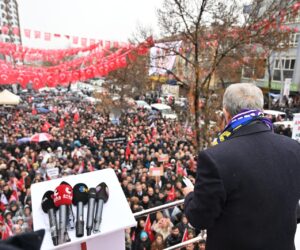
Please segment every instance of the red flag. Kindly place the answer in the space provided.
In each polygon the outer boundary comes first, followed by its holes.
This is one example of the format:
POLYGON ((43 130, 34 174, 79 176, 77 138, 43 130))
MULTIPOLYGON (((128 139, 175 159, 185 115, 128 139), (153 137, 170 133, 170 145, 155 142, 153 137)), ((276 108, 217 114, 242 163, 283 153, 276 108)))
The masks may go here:
POLYGON ((31 34, 31 30, 29 29, 25 29, 24 31, 25 37, 30 38, 31 34))
POLYGON ((12 201, 18 201, 19 199, 18 194, 16 190, 14 190, 11 195, 9 199, 9 203, 12 201))
POLYGON ((73 44, 78 44, 78 42, 79 38, 76 36, 74 37, 73 38, 73 44))
POLYGON ((77 111, 74 115, 74 121, 77 123, 79 120, 80 119, 79 114, 77 111))
POLYGON ((22 191, 24 189, 25 185, 25 180, 24 182, 25 177, 21 177, 21 179, 17 182, 17 186, 18 190, 22 191))
POLYGON ((90 45, 92 45, 96 43, 95 39, 90 39, 90 45))
POLYGON ((131 153, 130 148, 130 144, 128 141, 126 148, 125 156, 126 160, 128 160, 131 153))
POLYGON ((113 43, 113 47, 115 48, 119 48, 119 42, 115 41, 113 43))
POLYGON ((110 41, 105 41, 105 49, 108 49, 106 50, 110 49, 111 45, 110 41))
POLYGON ((34 31, 34 36, 37 40, 38 39, 41 37, 41 32, 39 31, 34 31))
POLYGON ((186 168, 185 170, 179 162, 177 162, 176 167, 177 176, 178 175, 183 176, 187 176, 186 168))
POLYGON ((12 33, 17 36, 19 36, 19 28, 17 27, 13 27, 12 29, 12 33))
POLYGON ((48 122, 45 122, 44 125, 43 125, 41 130, 43 131, 41 132, 48 132, 51 126, 48 122))
POLYGON ((166 200, 169 201, 174 201, 175 199, 175 189, 173 185, 171 189, 168 193, 168 195, 166 200))
POLYGON ((144 230, 148 235, 151 242, 152 242, 156 239, 155 238, 153 231, 151 230, 151 226, 150 215, 148 214, 147 218, 145 223, 144 230))
POLYGON ((51 33, 44 33, 44 37, 45 41, 50 41, 51 39, 51 33))
POLYGON ((81 44, 83 47, 87 46, 87 38, 81 38, 81 44))
POLYGON ((182 242, 189 240, 188 235, 188 229, 186 228, 183 235, 182 240, 182 242))
POLYGON ((62 119, 61 117, 59 126, 62 130, 65 126, 65 124, 63 118, 62 119))
MULTIPOLYGON (((0 202, 0 211, 4 212, 6 210, 6 206, 1 200, 0 202)), ((0 220, 1 222, 1 218, 0 220)))
POLYGON ((11 236, 13 235, 12 231, 9 226, 5 223, 3 221, 4 225, 4 232, 3 230, 1 240, 5 240, 11 236))
POLYGON ((8 34, 9 32, 9 28, 6 26, 2 26, 2 33, 4 34, 8 34))

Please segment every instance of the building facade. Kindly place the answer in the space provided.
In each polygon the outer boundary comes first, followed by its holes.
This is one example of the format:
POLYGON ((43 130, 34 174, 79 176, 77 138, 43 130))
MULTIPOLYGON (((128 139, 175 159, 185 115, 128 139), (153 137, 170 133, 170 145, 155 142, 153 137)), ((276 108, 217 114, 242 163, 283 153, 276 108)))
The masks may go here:
POLYGON ((22 43, 20 33, 20 27, 18 9, 18 5, 17 0, 0 0, 0 24, 1 30, 0 41, 5 42, 11 43, 20 44, 22 43), (19 30, 18 34, 13 34, 16 32, 13 32, 14 29, 19 30))
MULTIPOLYGON (((298 31, 289 37, 289 48, 283 51, 279 52, 274 52, 271 54, 270 61, 271 76, 272 80, 271 86, 271 90, 276 92, 281 90, 286 79, 291 79, 290 90, 296 92, 300 92, 300 15, 294 17, 287 17, 285 24, 291 28, 296 28, 298 31), (281 59, 281 65, 279 64, 281 59)), ((268 89, 269 79, 269 75, 267 67, 261 72, 255 74, 255 67, 251 68, 243 68, 242 78, 241 82, 253 82, 258 86, 264 89, 268 89), (254 80, 253 75, 256 75, 254 80)))

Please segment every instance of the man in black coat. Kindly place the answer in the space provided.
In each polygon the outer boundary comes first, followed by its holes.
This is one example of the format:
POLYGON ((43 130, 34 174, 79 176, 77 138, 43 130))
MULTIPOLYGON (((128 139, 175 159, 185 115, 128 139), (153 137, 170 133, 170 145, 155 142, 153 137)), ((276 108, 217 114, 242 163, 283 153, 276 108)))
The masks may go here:
POLYGON ((263 96, 261 90, 252 84, 234 84, 226 89, 223 100, 224 113, 228 125, 217 141, 218 145, 201 152, 198 158, 197 176, 194 191, 189 188, 185 189, 185 213, 192 226, 201 229, 207 229, 207 250, 294 250, 294 237, 297 225, 297 204, 300 197, 300 144, 289 138, 273 133, 269 122, 262 117, 261 111, 263 107, 263 96))

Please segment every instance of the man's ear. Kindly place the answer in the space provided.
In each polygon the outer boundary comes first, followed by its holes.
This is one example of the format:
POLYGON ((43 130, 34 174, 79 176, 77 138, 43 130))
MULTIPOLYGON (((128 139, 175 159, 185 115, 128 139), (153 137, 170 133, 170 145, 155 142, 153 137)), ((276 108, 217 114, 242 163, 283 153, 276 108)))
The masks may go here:
POLYGON ((223 109, 224 116, 227 124, 229 123, 232 118, 231 114, 227 111, 225 107, 223 109))

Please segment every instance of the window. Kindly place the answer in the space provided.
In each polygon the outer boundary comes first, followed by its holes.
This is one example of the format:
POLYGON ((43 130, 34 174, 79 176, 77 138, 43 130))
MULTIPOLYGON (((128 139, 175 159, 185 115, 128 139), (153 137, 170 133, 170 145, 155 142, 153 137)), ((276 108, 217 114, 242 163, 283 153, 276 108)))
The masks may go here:
MULTIPOLYGON (((293 75, 295 67, 296 60, 295 59, 287 58, 282 58, 281 61, 283 73, 283 80, 287 78, 293 78, 293 75)), ((278 81, 282 80, 281 79, 280 64, 280 60, 278 59, 276 59, 274 64, 273 79, 273 80, 278 81)))
POLYGON ((299 13, 295 16, 296 15, 287 14, 285 19, 286 23, 299 23, 300 21, 300 13, 299 13))
MULTIPOLYGON (((282 58, 281 60, 282 64, 284 70, 287 70, 294 69, 295 63, 295 59, 286 58, 282 58)), ((279 59, 276 59, 275 62, 274 69, 280 69, 279 59)))
POLYGON ((289 43, 290 46, 297 47, 298 45, 299 40, 300 36, 300 33, 294 33, 296 34, 291 34, 290 38, 289 43))

